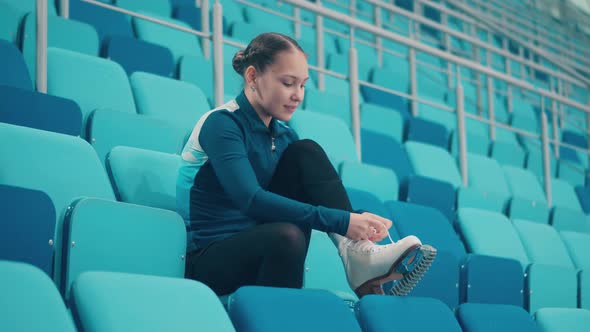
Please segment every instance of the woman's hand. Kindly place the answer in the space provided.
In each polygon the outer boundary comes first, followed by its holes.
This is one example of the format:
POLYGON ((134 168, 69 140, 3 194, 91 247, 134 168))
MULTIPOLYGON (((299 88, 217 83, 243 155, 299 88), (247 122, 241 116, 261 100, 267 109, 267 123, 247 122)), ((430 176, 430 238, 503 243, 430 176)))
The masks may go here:
POLYGON ((347 238, 357 241, 358 240, 370 240, 374 242, 380 241, 386 237, 388 233, 388 229, 392 226, 392 221, 371 213, 366 212, 361 214, 354 213, 350 213, 350 217, 349 226, 346 235, 347 238))

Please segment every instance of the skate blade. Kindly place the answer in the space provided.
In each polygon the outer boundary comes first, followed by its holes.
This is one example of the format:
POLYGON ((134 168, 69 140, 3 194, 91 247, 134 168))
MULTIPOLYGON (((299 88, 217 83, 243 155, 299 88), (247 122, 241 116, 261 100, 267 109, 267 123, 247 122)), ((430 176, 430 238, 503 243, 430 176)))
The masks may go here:
POLYGON ((423 245, 420 249, 421 259, 411 262, 410 265, 401 265, 398 269, 403 271, 405 276, 396 282, 389 292, 390 295, 401 296, 406 296, 411 292, 431 266, 435 259, 438 251, 433 247, 429 245, 423 245))

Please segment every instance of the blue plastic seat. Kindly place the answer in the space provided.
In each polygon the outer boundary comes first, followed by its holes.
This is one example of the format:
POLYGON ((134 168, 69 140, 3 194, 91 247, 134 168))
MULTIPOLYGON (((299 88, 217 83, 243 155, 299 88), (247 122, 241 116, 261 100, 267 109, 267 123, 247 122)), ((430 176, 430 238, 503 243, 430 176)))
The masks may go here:
POLYGON ((186 234, 184 222, 178 214, 170 211, 94 198, 84 198, 70 205, 70 211, 64 221, 64 241, 69 244, 64 249, 65 270, 61 283, 61 288, 65 298, 69 298, 72 284, 80 274, 86 271, 100 271, 121 272, 183 278, 185 270, 186 234), (138 230, 142 230, 139 237, 138 230))
POLYGON ((76 136, 81 135, 82 125, 82 115, 80 109, 76 103, 70 100, 62 98, 27 90, 0 85, 0 122, 23 126, 76 136))
POLYGON ((169 0, 153 0, 146 3, 139 3, 133 0, 116 0, 117 6, 131 11, 144 11, 155 14, 161 16, 167 17, 171 16, 172 10, 171 4, 169 0))
POLYGON ((562 239, 568 250, 570 256, 575 266, 579 270, 586 270, 590 269, 590 234, 567 231, 561 231, 560 234, 562 239))
POLYGON ((339 95, 325 91, 323 92, 315 90, 310 90, 305 92, 304 107, 305 110, 318 112, 336 117, 344 121, 348 128, 352 128, 351 111, 349 98, 344 98, 339 95))
POLYGON ((510 305, 492 304, 467 303, 460 306, 457 312, 457 318, 462 327, 464 332, 472 332, 476 331, 480 332, 507 331, 539 332, 539 329, 532 317, 521 307, 510 305))
POLYGON ((19 41, 17 39, 21 17, 21 13, 16 9, 10 5, 4 3, 0 3, 0 40, 9 42, 15 44, 19 41))
POLYGON ((544 224, 549 223, 549 219, 550 209, 546 203, 527 200, 517 197, 511 199, 508 207, 507 214, 512 219, 523 219, 538 222, 544 224))
POLYGON ((214 103, 213 66, 211 61, 201 57, 189 56, 183 56, 180 60, 178 71, 178 79, 198 86, 205 94, 209 100, 212 106, 214 103))
POLYGON ((519 235, 521 241, 532 264, 542 264, 558 266, 562 266, 566 268, 573 268, 574 266, 566 248, 557 231, 551 226, 525 220, 521 220, 515 219, 513 224, 519 235))
POLYGON ((342 300, 326 291, 318 290, 305 290, 281 288, 247 286, 239 289, 230 297, 228 310, 230 318, 238 331, 249 332, 283 331, 285 332, 306 330, 321 331, 331 330, 346 331, 361 331, 353 313, 342 300), (299 313, 294 316, 294 312, 299 313), (310 327, 310 322, 314 323, 310 327))
POLYGON ((0 323, 0 329, 6 331, 17 331, 30 332, 42 330, 47 331, 55 331, 72 332, 76 331, 74 324, 59 293, 49 277, 45 273, 31 265, 23 263, 0 261, 0 274, 2 278, 0 285, 0 292, 2 296, 0 303, 0 310, 3 314, 0 323))
POLYGON ((53 271, 53 247, 56 219, 55 207, 49 196, 41 191, 6 185, 0 185, 0 199, 2 203, 0 223, 0 260, 9 260, 29 263, 44 271, 48 276, 52 276, 53 271))
POLYGON ((185 130, 189 130, 193 128, 202 115, 209 111, 211 108, 206 96, 200 88, 192 84, 152 74, 140 72, 136 72, 130 77, 130 81, 137 107, 137 113, 165 121, 177 127, 185 130))
POLYGON ((176 211, 176 182, 181 161, 180 155, 170 154, 122 146, 113 147, 107 158, 106 166, 115 192, 119 201, 176 211))
POLYGON ((578 275, 579 279, 578 298, 578 307, 585 309, 590 309, 590 271, 580 271, 578 275))
MULTIPOLYGON (((136 110, 130 85, 126 74, 120 65, 112 61, 57 48, 49 48, 47 58, 47 90, 49 94, 73 100, 78 104, 83 115, 83 128, 87 128, 87 119, 92 112, 98 109, 106 109, 135 114, 136 110)), ((87 137, 87 133, 83 130, 82 137, 87 137)))
POLYGON ((575 191, 579 201, 584 213, 586 214, 590 214, 590 188, 582 186, 575 186, 575 191))
POLYGON ((55 207, 56 215, 56 226, 53 244, 55 251, 54 280, 59 281, 61 274, 62 222, 66 209, 73 200, 81 196, 102 198, 114 200, 115 196, 111 187, 106 173, 101 165, 95 152, 89 144, 80 138, 40 130, 0 123, 0 141, 4 142, 0 146, 0 163, 2 167, 0 174, 0 184, 23 187, 44 192, 51 198, 55 207), (43 160, 43 172, 39 171, 39 160, 43 160))
POLYGON ((581 332, 586 331, 590 323, 590 311, 584 309, 562 308, 544 308, 535 313, 535 319, 539 327, 541 332, 555 332, 562 331, 581 332))
POLYGON ((139 40, 134 38, 118 36, 113 36, 109 38, 104 55, 107 58, 117 62, 123 67, 129 76, 136 71, 152 73, 166 77, 172 77, 175 73, 175 65, 172 54, 168 49, 162 46, 139 40))
POLYGON ((567 182, 563 180, 557 179, 551 179, 552 203, 555 208, 556 207, 565 208, 581 212, 582 210, 580 203, 574 189, 572 185, 567 182))
POLYGON ((524 289, 524 277, 523 268, 520 262, 514 259, 483 255, 471 254, 466 259, 462 265, 461 272, 461 280, 462 302, 477 303, 500 304, 514 305, 522 308, 524 304, 523 287, 524 289))
POLYGON ((491 194, 502 201, 502 206, 510 199, 511 195, 508 185, 501 167, 496 160, 483 156, 469 153, 467 157, 468 161, 468 171, 469 187, 478 191, 484 195, 491 194))
POLYGON ((409 141, 413 141, 425 143, 440 147, 444 149, 447 149, 449 145, 449 133, 445 127, 437 123, 418 118, 414 118, 409 121, 408 132, 406 140, 409 141))
POLYGON ((450 220, 454 219, 454 212, 456 204, 456 199, 455 188, 447 182, 438 180, 428 177, 417 175, 413 175, 408 177, 402 182, 400 190, 400 198, 410 203, 432 207, 437 209, 450 220))
POLYGON ((398 196, 399 182, 393 170, 386 168, 358 162, 342 162, 339 170, 339 174, 345 187, 347 187, 370 192, 383 201, 393 200, 397 200, 398 196))
POLYGON ((517 145, 507 143, 499 141, 495 141, 491 146, 490 157, 496 160, 502 164, 509 165, 522 168, 525 164, 525 159, 526 155, 524 150, 517 145))
POLYGON ((400 183, 404 182, 407 177, 413 174, 413 169, 411 164, 402 145, 397 141, 389 136, 369 130, 361 129, 362 161, 366 163, 388 168, 393 169, 400 183))
POLYGON ((520 168, 509 166, 502 166, 505 177, 513 197, 524 199, 541 204, 546 204, 546 200, 544 192, 535 176, 530 172, 520 168))
POLYGON ((106 41, 112 36, 126 37, 130 38, 134 37, 134 35, 130 21, 126 15, 104 8, 78 0, 72 0, 69 4, 69 14, 72 19, 92 25, 96 30, 100 39, 102 47, 104 46, 106 41))
POLYGON ((0 71, 3 73, 0 77, 0 85, 5 85, 27 90, 32 90, 33 85, 23 56, 15 45, 10 42, 0 39, 0 71))
POLYGON ((406 151, 416 174, 419 175, 432 178, 441 181, 450 183, 455 188, 460 187, 462 183, 460 175, 454 160, 450 154, 444 149, 426 144, 414 142, 406 142, 405 145, 406 151))
POLYGON ((379 134, 386 135, 394 139, 398 142, 402 142, 404 137, 406 122, 401 114, 385 107, 367 103, 363 103, 360 108, 361 116, 361 128, 365 130, 369 130, 379 134))
MULTIPOLYGON (((48 47, 52 47, 70 50, 76 52, 93 56, 98 56, 100 47, 99 37, 94 27, 88 24, 70 19, 66 19, 55 16, 49 16, 47 23, 47 43, 48 47)), ((22 47, 24 58, 30 73, 31 77, 36 77, 36 16, 32 14, 28 14, 24 19, 22 47)))
POLYGON ((416 297, 408 297, 376 296, 373 295, 364 297, 359 303, 358 310, 359 322, 364 332, 369 332, 386 331, 391 330, 395 327, 396 330, 428 331, 438 330, 452 332, 458 332, 462 331, 451 310, 443 303, 439 300, 430 298, 416 297), (399 318, 392 322, 392 313, 399 318))
POLYGON ((474 188, 468 187, 466 188, 459 188, 457 191, 457 209, 462 208, 473 208, 487 210, 502 213, 504 213, 506 206, 506 200, 503 196, 493 192, 486 192, 474 188))
POLYGON ((556 230, 561 231, 570 231, 582 233, 586 233, 590 234, 590 224, 587 215, 580 211, 573 210, 566 208, 562 208, 556 207, 552 209, 551 216, 551 224, 556 230))
POLYGON ((205 285, 196 281, 177 278, 170 278, 133 274, 105 272, 86 272, 79 276, 73 288, 72 310, 80 330, 105 331, 187 330, 198 328, 216 332, 231 332, 235 331, 229 318, 217 296, 205 285), (127 310, 117 310, 123 307, 127 310))
POLYGON ((578 288, 577 271, 573 268, 568 268, 561 266, 538 264, 531 264, 526 272, 527 277, 525 291, 525 301, 528 311, 533 314, 542 308, 552 307, 573 308, 577 307, 578 297, 578 288))

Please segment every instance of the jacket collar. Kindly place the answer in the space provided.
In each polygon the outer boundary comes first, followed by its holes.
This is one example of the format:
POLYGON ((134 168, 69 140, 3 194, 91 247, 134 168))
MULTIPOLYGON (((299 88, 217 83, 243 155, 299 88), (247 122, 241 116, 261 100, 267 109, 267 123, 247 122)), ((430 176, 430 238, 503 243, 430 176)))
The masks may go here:
POLYGON ((253 107, 245 95, 243 90, 235 99, 240 109, 242 109, 250 126, 253 131, 258 132, 265 132, 271 134, 275 137, 277 137, 287 132, 287 128, 274 118, 272 118, 268 128, 264 123, 258 115, 253 107))

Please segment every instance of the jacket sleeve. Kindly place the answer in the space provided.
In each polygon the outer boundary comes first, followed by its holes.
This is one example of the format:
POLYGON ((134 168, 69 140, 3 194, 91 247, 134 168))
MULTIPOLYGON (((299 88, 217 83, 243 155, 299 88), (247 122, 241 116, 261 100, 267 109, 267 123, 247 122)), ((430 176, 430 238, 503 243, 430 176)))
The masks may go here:
POLYGON ((244 134, 240 127, 228 112, 218 111, 210 115, 205 122, 199 136, 199 143, 208 157, 212 167, 221 185, 230 198, 243 214, 255 220, 266 222, 280 221, 289 222, 300 225, 310 225, 313 229, 345 235, 348 228, 350 213, 346 211, 307 204, 296 201, 265 190, 260 186, 247 154, 244 134))

